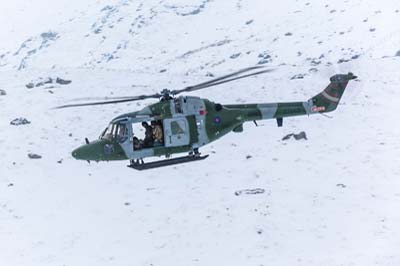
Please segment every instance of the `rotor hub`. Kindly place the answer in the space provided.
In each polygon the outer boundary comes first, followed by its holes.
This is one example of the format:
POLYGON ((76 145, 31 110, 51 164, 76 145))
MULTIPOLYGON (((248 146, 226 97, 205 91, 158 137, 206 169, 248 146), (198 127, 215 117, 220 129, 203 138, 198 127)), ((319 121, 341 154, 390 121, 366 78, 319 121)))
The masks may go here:
POLYGON ((161 92, 161 100, 169 100, 173 98, 173 96, 172 91, 166 88, 164 88, 161 92))

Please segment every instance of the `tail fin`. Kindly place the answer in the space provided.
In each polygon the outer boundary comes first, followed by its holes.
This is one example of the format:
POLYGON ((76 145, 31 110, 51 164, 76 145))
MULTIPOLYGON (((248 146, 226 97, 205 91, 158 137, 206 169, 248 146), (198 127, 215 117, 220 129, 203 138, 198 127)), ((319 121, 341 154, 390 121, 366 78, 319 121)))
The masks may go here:
POLYGON ((313 97, 308 101, 311 106, 311 113, 326 112, 330 112, 336 109, 340 100, 349 81, 358 77, 352 74, 351 72, 347 74, 339 74, 335 75, 330 78, 331 83, 327 87, 324 91, 313 97))

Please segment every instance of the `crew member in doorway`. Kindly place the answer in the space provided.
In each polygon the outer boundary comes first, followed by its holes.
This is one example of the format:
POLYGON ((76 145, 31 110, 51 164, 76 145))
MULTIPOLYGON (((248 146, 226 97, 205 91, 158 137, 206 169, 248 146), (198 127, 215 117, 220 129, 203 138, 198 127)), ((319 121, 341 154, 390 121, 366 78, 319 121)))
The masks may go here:
POLYGON ((153 137, 153 129, 147 122, 143 121, 142 124, 142 125, 145 129, 145 137, 143 145, 145 147, 152 147, 154 142, 153 137))
POLYGON ((158 121, 154 123, 153 136, 155 146, 156 145, 162 145, 163 143, 163 130, 161 124, 162 123, 158 121))

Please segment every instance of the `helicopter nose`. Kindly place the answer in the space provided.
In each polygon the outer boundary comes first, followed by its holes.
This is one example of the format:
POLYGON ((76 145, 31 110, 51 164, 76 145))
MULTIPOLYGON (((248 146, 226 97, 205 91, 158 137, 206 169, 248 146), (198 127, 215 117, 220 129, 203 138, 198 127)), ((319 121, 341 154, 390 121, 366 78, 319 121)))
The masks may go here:
POLYGON ((94 143, 90 143, 90 144, 83 145, 72 151, 72 157, 73 157, 78 160, 84 160, 88 161, 93 160, 99 160, 100 155, 98 149, 98 144, 94 143))
POLYGON ((85 160, 85 147, 83 146, 80 147, 72 151, 72 157, 78 160, 85 160))
POLYGON ((71 152, 72 157, 78 160, 93 161, 103 161, 116 160, 127 159, 127 158, 122 148, 118 145, 113 144, 107 141, 101 140, 96 140, 88 144, 84 144, 71 152))

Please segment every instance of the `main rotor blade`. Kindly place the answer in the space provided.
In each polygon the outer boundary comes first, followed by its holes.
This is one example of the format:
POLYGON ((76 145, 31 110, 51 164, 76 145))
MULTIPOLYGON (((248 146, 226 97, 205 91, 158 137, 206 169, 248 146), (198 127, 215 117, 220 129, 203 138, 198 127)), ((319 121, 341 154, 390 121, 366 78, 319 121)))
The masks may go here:
POLYGON ((56 109, 60 109, 73 107, 90 106, 98 105, 113 104, 127 102, 142 100, 150 98, 159 98, 163 95, 159 94, 155 94, 153 95, 144 95, 132 97, 122 97, 119 99, 107 101, 92 102, 86 103, 69 104, 56 107, 54 108, 56 109))
POLYGON ((103 101, 120 100, 129 99, 139 97, 141 96, 105 96, 103 97, 87 97, 75 98, 67 101, 70 101, 68 102, 81 101, 103 101))
POLYGON ((218 85, 236 80, 242 79, 248 77, 262 74, 267 73, 274 71, 274 69, 267 69, 253 73, 248 74, 236 77, 232 77, 236 75, 255 69, 265 68, 263 67, 251 67, 253 68, 249 68, 244 71, 240 71, 218 78, 211 81, 202 83, 194 86, 187 87, 183 89, 179 90, 175 90, 171 92, 171 93, 175 95, 180 93, 183 92, 189 92, 198 90, 218 85))
POLYGON ((197 90, 202 88, 207 85, 221 81, 225 79, 227 79, 234 76, 257 69, 260 69, 265 67, 263 66, 255 66, 253 67, 249 67, 232 73, 213 79, 205 82, 190 86, 184 88, 179 90, 173 90, 171 93, 175 95, 180 93, 183 92, 188 92, 197 90))

